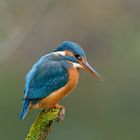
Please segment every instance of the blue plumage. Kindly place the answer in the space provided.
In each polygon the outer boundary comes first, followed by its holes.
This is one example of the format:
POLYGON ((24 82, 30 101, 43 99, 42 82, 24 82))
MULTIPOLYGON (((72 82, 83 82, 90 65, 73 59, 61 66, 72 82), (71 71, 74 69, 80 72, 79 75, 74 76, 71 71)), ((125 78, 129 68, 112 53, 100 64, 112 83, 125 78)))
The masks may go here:
POLYGON ((68 81, 68 77, 67 68, 71 67, 70 66, 70 64, 63 60, 59 55, 50 54, 41 58, 32 68, 28 73, 26 77, 26 82, 24 94, 23 101, 23 107, 21 115, 21 119, 24 119, 29 107, 29 101, 30 101, 34 104, 35 102, 36 104, 38 100, 48 96, 49 95, 53 92, 64 86, 67 82, 68 81))
POLYGON ((66 70, 62 67, 61 63, 57 62, 51 62, 43 65, 43 64, 35 71, 34 76, 31 80, 30 83, 30 89, 28 90, 27 97, 25 98, 34 99, 40 99, 47 96, 54 91, 64 86, 67 82, 68 78, 66 70))
POLYGON ((23 105, 21 115, 20 113, 20 118, 23 120, 27 114, 29 108, 30 102, 31 101, 23 99, 22 104, 23 105))

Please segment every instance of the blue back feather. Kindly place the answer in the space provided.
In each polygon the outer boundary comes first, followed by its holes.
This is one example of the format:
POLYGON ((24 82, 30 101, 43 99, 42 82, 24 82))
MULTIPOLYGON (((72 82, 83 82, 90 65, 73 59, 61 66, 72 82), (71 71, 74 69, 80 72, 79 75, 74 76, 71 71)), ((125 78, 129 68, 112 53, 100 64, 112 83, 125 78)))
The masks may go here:
POLYGON ((63 60, 60 56, 52 54, 48 54, 48 55, 42 57, 32 68, 28 73, 26 76, 26 82, 25 87, 23 100, 22 105, 22 111, 20 116, 22 120, 23 119, 24 119, 26 115, 29 108, 30 101, 34 104, 35 104, 41 99, 48 96, 53 92, 59 89, 65 85, 68 81, 68 75, 67 71, 71 66, 68 62, 63 60))
POLYGON ((29 72, 26 77, 26 83, 25 90, 24 99, 28 99, 33 100, 40 99, 44 97, 46 97, 51 93, 62 87, 67 83, 68 79, 68 75, 66 67, 67 66, 67 68, 69 64, 66 61, 60 60, 62 59, 58 57, 60 56, 51 57, 53 56, 49 54, 41 58, 32 68, 29 72), (56 59, 59 60, 61 61, 56 61, 56 59), (65 66, 64 68, 64 62, 65 64, 66 62, 65 66))

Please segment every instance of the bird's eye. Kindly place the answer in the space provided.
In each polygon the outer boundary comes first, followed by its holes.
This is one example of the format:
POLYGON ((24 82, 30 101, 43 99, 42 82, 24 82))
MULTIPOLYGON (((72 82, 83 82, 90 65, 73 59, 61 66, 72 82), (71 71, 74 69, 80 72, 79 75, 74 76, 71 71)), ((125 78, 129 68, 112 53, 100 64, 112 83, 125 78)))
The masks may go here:
POLYGON ((78 54, 75 54, 75 56, 79 61, 81 58, 82 57, 78 54))

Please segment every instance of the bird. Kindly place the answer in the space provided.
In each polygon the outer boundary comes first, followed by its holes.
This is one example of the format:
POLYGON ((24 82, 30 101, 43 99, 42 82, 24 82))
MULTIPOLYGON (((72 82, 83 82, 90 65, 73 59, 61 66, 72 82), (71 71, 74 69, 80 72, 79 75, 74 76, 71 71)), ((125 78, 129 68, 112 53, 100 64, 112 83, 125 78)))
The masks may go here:
POLYGON ((79 75, 80 69, 84 69, 89 72, 95 77, 103 81, 102 77, 90 66, 87 60, 85 52, 80 45, 70 41, 64 41, 55 49, 51 52, 41 57, 32 67, 27 74, 25 78, 26 81, 25 84, 24 94, 22 100, 22 110, 20 116, 21 120, 23 120, 27 114, 29 110, 33 109, 42 109, 58 107, 59 108, 64 108, 63 106, 59 104, 60 101, 72 91, 76 88, 79 79, 79 75))

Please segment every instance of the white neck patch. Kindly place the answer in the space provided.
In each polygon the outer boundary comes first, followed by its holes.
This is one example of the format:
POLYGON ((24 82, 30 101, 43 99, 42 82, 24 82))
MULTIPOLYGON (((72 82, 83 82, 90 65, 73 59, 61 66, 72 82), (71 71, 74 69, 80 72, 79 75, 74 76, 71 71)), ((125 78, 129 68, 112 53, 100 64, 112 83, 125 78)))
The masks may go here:
POLYGON ((65 56, 66 55, 65 51, 60 51, 56 52, 53 52, 53 54, 65 56))
POLYGON ((71 62, 74 68, 83 68, 80 64, 72 62, 71 62))

